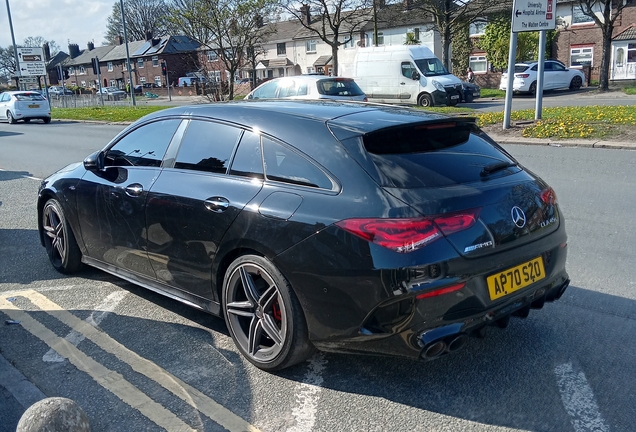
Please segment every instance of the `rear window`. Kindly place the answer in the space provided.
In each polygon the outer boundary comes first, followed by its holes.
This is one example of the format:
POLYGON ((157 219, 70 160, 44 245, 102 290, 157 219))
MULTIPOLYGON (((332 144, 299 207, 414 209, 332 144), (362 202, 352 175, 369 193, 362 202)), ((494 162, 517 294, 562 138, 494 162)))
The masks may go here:
MULTIPOLYGON (((478 135, 482 132, 473 124, 457 122, 444 123, 382 129, 365 135, 363 141, 366 150, 382 175, 382 186, 406 188, 443 187, 483 180, 482 169, 496 163, 505 162, 516 163, 513 159, 502 150, 478 135)), ((508 167, 493 174, 488 178, 505 175, 519 171, 519 167, 508 167)))
POLYGON ((40 101, 44 100, 43 96, 41 94, 34 92, 30 93, 24 93, 16 94, 14 95, 18 101, 40 101))
POLYGON ((526 71, 528 68, 528 66, 526 65, 515 65, 515 73, 520 73, 526 71))
POLYGON ((323 95, 338 96, 360 96, 364 94, 357 84, 351 79, 333 78, 335 79, 327 79, 318 81, 317 86, 318 92, 323 95))

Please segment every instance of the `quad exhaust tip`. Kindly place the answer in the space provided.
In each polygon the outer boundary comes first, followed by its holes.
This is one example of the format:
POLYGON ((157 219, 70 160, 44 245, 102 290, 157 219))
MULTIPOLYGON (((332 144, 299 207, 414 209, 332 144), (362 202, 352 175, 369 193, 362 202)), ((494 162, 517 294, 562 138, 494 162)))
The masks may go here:
POLYGON ((444 354, 456 351, 463 347, 468 340, 468 336, 464 333, 459 333, 440 340, 435 341, 427 345, 422 351, 421 356, 423 359, 430 360, 439 357, 444 354))

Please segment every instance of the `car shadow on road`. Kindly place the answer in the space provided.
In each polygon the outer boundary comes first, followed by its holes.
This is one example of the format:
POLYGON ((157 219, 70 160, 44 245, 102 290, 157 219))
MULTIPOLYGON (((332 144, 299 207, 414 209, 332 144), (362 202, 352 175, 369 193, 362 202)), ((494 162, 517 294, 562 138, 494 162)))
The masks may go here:
POLYGON ((26 177, 30 177, 33 175, 27 171, 6 171, 0 170, 0 181, 6 181, 20 179, 26 177))
POLYGON ((0 130, 0 138, 5 137, 21 135, 23 135, 23 133, 16 132, 12 131, 8 131, 0 130))

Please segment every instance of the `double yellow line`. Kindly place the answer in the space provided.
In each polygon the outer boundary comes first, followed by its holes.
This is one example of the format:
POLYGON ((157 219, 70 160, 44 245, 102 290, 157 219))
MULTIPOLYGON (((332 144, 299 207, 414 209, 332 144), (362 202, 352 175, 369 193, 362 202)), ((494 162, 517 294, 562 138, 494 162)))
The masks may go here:
MULTIPOLYGON (((12 293, 13 296, 25 297, 37 307, 83 335, 105 351, 114 355, 121 361, 127 364, 135 371, 154 381, 186 403, 228 430, 234 432, 259 432, 256 428, 197 389, 189 385, 154 363, 140 356, 119 343, 107 334, 87 323, 59 306, 43 295, 33 290, 27 290, 12 293)), ((136 409, 153 422, 168 431, 191 431, 195 430, 170 411, 146 395, 117 372, 109 369, 85 354, 64 338, 60 337, 2 296, 0 300, 0 310, 14 320, 18 320, 25 329, 38 338, 80 370, 86 373, 100 385, 114 394, 127 404, 136 409)))

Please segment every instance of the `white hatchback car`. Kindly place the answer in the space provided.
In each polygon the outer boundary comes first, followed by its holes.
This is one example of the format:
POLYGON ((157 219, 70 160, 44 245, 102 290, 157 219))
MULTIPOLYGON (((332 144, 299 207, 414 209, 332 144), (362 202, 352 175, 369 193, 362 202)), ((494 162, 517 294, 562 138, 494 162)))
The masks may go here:
POLYGON ((368 100, 365 94, 352 78, 332 77, 321 75, 300 75, 277 78, 267 81, 256 88, 247 95, 245 99, 273 99, 277 98, 294 99, 328 99, 339 100, 360 101, 367 102, 368 100))
MULTIPOLYGON (((561 62, 553 60, 546 60, 544 63, 544 82, 543 86, 544 90, 549 90, 567 88, 574 90, 579 89, 583 84, 585 77, 581 70, 575 69, 568 69, 561 62)), ((534 94, 537 88, 538 62, 532 62, 530 63, 519 63, 515 64, 513 87, 513 92, 528 92, 534 94)), ((506 90, 508 81, 508 74, 503 72, 500 83, 499 90, 506 90)))
POLYGON ((50 123, 51 119, 51 110, 49 101, 38 92, 34 91, 7 91, 0 94, 0 119, 8 121, 8 123, 13 124, 20 120, 28 122, 32 119, 41 119, 45 123, 50 123))

